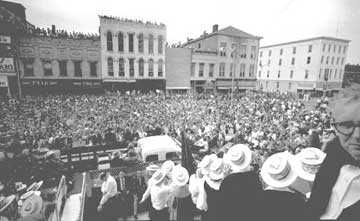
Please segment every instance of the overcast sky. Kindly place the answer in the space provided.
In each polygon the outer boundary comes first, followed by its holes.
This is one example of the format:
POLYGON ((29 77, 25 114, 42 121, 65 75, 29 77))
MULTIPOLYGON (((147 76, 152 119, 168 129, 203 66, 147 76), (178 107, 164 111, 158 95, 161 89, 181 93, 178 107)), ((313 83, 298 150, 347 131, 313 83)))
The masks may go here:
POLYGON ((135 19, 147 20, 165 23, 167 27, 167 39, 168 43, 185 42, 187 37, 193 38, 197 37, 205 31, 210 32, 213 24, 219 24, 220 29, 230 25, 254 35, 262 36, 261 46, 319 36, 329 36, 343 38, 351 40, 347 58, 350 63, 360 63, 360 0, 183 0, 179 1, 169 0, 13 0, 25 6, 28 21, 36 26, 43 27, 49 27, 53 24, 62 29, 93 33, 98 32, 99 22, 98 15, 111 15, 135 19))

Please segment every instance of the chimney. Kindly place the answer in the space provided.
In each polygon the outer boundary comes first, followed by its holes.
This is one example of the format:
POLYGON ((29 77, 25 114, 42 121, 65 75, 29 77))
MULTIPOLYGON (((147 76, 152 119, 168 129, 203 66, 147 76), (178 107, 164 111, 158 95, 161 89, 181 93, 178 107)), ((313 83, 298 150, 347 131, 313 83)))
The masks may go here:
POLYGON ((214 24, 212 30, 213 33, 218 31, 218 24, 214 24))

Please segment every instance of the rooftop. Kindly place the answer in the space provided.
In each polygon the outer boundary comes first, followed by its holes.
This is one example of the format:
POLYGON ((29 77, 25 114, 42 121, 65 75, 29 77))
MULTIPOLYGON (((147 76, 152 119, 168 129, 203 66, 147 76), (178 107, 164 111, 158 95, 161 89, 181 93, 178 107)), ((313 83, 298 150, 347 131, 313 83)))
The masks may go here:
POLYGON ((134 19, 123 18, 115 16, 101 15, 99 15, 99 18, 104 19, 112 20, 117 21, 131 23, 147 25, 153 25, 161 27, 166 27, 166 25, 162 23, 158 23, 154 22, 140 20, 134 19))
POLYGON ((345 43, 349 43, 350 41, 351 40, 337 38, 324 36, 320 36, 320 37, 309 38, 295 41, 288 42, 275 44, 271 45, 263 46, 259 48, 261 49, 266 48, 279 46, 291 44, 301 43, 309 41, 320 40, 325 40, 340 41, 345 43))

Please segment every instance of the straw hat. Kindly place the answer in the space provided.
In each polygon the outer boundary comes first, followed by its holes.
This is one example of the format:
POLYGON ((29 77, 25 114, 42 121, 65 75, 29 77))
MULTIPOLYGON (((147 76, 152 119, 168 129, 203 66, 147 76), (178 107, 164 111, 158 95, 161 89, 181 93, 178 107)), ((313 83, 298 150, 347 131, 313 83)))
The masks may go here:
POLYGON ((289 186, 293 184, 297 179, 297 175, 294 170, 294 165, 295 157, 291 154, 287 152, 283 152, 274 154, 267 159, 264 163, 261 169, 260 173, 263 180, 266 184, 274 188, 284 188, 289 186))
POLYGON ((161 170, 157 170, 153 175, 151 178, 152 182, 152 184, 157 184, 161 183, 166 176, 166 173, 165 172, 161 170))
POLYGON ((226 154, 224 158, 225 159, 227 163, 229 163, 233 172, 240 172, 247 168, 251 163, 252 161, 252 152, 247 145, 242 144, 238 144, 233 146, 232 146, 226 154))
POLYGON ((169 160, 166 161, 162 164, 161 169, 165 171, 167 173, 172 172, 173 168, 175 167, 175 163, 173 161, 169 160))
POLYGON ((178 186, 182 186, 186 185, 189 179, 189 174, 187 170, 183 167, 179 165, 178 165, 174 167, 172 174, 172 181, 178 186))
POLYGON ((28 198, 24 201, 20 211, 21 216, 24 217, 28 216, 32 214, 36 214, 41 212, 43 207, 43 202, 42 198, 38 195, 32 195, 32 196, 28 198))
POLYGON ((313 182, 315 179, 316 174, 318 171, 320 167, 326 156, 326 153, 317 148, 310 147, 308 148, 302 149, 299 153, 295 155, 296 163, 294 168, 298 176, 305 180, 313 182))
POLYGON ((158 165, 154 164, 152 165, 148 165, 150 166, 146 167, 146 171, 150 172, 154 172, 160 169, 160 167, 158 165))
POLYGON ((222 179, 223 181, 224 175, 224 165, 223 159, 219 158, 216 158, 211 164, 209 169, 210 171, 208 175, 206 177, 205 175, 205 180, 211 188, 216 189, 214 190, 219 190, 222 179))
POLYGON ((212 162, 215 158, 210 156, 211 155, 206 155, 200 162, 198 165, 198 167, 200 170, 202 174, 207 175, 209 174, 209 168, 212 162))

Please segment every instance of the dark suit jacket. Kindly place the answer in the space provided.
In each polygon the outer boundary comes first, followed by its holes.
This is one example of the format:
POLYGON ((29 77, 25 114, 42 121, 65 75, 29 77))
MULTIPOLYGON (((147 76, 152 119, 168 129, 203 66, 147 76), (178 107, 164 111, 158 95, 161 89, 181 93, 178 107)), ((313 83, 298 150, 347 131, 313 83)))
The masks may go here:
POLYGON ((220 199, 218 205, 220 208, 220 216, 222 220, 256 220, 256 215, 258 210, 259 200, 262 191, 262 186, 259 177, 257 173, 253 171, 248 172, 231 174, 224 179, 220 187, 220 199))
POLYGON ((259 216, 258 221, 306 221, 304 215, 305 201, 300 195, 293 193, 284 191, 268 190, 264 190, 261 197, 260 209, 252 210, 255 212, 259 212, 259 216))
MULTIPOLYGON (((336 183, 338 177, 342 166, 346 164, 351 164, 356 165, 356 163, 353 159, 341 146, 338 139, 336 138, 329 142, 325 148, 327 155, 318 172, 315 179, 310 199, 308 201, 306 207, 306 213, 309 217, 308 216, 306 220, 316 221, 320 220, 321 215, 325 213, 329 201, 331 196, 332 189, 336 183)), ((347 221, 360 220, 360 202, 359 202, 344 210, 340 216, 337 220, 340 221, 347 221)))

